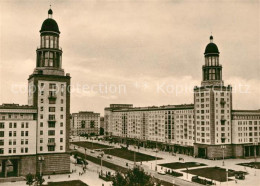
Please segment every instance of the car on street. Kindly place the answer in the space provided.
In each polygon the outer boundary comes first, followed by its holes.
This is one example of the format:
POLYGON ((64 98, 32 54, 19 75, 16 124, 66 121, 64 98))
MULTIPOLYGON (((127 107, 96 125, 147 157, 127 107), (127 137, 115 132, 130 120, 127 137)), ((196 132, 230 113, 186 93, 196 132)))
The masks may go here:
POLYGON ((93 150, 89 151, 92 153, 95 153, 95 151, 93 150))
POLYGON ((107 156, 108 159, 112 159, 112 156, 110 155, 107 156))
POLYGON ((156 172, 159 174, 164 175, 166 174, 164 170, 160 170, 156 172))

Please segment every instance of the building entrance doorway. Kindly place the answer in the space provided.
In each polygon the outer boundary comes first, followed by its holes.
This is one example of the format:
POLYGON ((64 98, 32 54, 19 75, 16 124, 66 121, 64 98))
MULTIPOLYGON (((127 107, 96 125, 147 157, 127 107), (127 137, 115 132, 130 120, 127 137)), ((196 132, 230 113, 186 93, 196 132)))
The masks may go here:
POLYGON ((5 160, 0 160, 0 177, 4 178, 7 177, 17 177, 18 175, 18 160, 16 159, 7 159, 5 160))
POLYGON ((201 158, 206 158, 206 148, 198 148, 198 157, 201 158))

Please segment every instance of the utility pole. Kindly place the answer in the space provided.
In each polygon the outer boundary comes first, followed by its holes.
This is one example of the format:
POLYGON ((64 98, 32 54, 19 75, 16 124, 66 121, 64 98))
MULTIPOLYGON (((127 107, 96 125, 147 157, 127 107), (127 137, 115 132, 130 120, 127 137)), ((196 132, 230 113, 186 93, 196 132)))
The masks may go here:
POLYGON ((224 151, 226 147, 225 145, 221 145, 221 148, 223 152, 223 161, 222 165, 225 166, 224 161, 224 151))

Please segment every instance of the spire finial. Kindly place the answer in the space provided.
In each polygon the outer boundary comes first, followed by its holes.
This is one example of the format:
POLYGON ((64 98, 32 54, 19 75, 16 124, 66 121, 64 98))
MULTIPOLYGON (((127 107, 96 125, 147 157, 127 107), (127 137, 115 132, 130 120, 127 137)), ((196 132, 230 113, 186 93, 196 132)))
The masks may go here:
POLYGON ((48 11, 48 18, 52 18, 52 16, 53 12, 51 8, 51 2, 50 5, 50 9, 48 11))
POLYGON ((213 42, 213 37, 211 32, 210 41, 212 44, 213 42))

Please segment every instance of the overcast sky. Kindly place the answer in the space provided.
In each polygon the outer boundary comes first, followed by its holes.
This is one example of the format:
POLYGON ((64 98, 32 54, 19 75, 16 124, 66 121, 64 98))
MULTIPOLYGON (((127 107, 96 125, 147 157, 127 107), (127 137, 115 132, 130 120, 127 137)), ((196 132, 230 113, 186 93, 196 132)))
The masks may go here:
MULTIPOLYGON (((220 62, 223 67, 223 78, 226 85, 231 84, 234 90, 233 99, 233 109, 260 109, 260 62, 260 22, 260 9, 258 1, 201 1, 197 0, 183 1, 179 0, 167 1, 115 1, 90 1, 76 0, 56 1, 52 0, 53 17, 57 22, 61 31, 60 44, 63 50, 63 67, 66 73, 71 73, 73 89, 71 96, 71 111, 76 112, 80 110, 91 110, 103 114, 104 107, 114 103, 131 103, 137 106, 144 106, 192 103, 193 97, 192 90, 194 86, 199 86, 201 82, 202 72, 201 68, 204 63, 204 50, 209 41, 209 37, 212 31, 214 40, 220 51, 220 62), (81 90, 84 84, 85 89, 81 90)), ((0 103, 12 103, 27 104, 27 80, 35 67, 36 49, 40 41, 39 32, 42 23, 47 17, 47 12, 49 8, 49 0, 32 1, 20 0, 12 0, 8 1, 0 0, 0 103), (17 87, 22 87, 23 91, 17 92, 17 87)))

